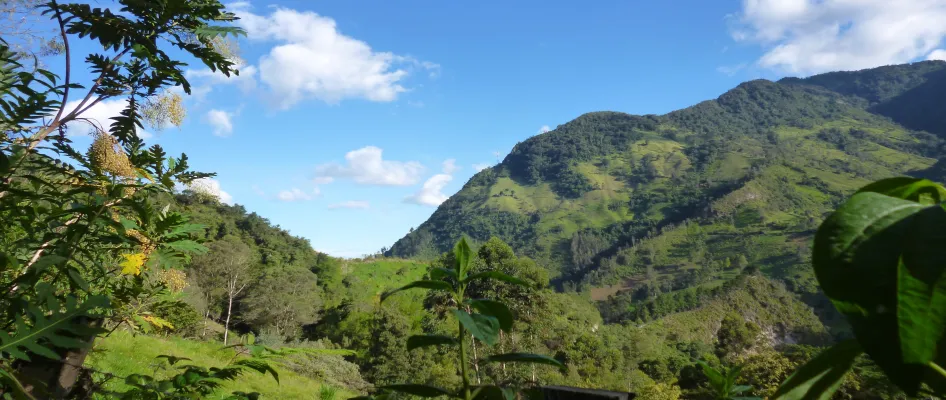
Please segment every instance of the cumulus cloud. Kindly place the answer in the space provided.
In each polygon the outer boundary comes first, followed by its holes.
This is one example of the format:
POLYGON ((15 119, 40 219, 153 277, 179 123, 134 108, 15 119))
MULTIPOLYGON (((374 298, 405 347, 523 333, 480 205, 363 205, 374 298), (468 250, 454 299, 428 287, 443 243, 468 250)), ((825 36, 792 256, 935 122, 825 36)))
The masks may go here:
POLYGON ((287 108, 303 100, 311 98, 330 103, 337 103, 345 99, 360 98, 380 102, 394 101, 399 94, 408 90, 402 82, 413 69, 427 70, 433 77, 439 74, 439 65, 392 53, 375 51, 366 43, 338 32, 334 19, 311 12, 277 7, 270 15, 260 15, 252 13, 248 4, 244 2, 229 6, 240 19, 236 22, 246 30, 249 40, 277 42, 269 52, 261 57, 258 64, 258 78, 266 84, 281 108, 287 108))
POLYGON ((928 60, 941 60, 946 61, 946 50, 942 49, 937 49, 930 53, 926 58, 928 60))
POLYGON ((276 196, 276 199, 280 201, 286 202, 309 201, 319 194, 319 188, 314 189, 311 193, 305 192, 297 188, 291 188, 293 189, 280 191, 276 196))
MULTIPOLYGON (((128 99, 108 99, 96 103, 78 116, 79 120, 68 123, 67 133, 71 135, 87 135, 96 129, 109 131, 111 125, 114 121, 110 118, 119 116, 121 111, 127 107, 128 103, 128 99)), ((66 103, 63 116, 75 110, 77 106, 81 103, 81 100, 74 100, 66 103)), ((137 133, 140 138, 145 139, 152 138, 152 134, 137 127, 137 133)))
POLYGON ((345 155, 346 165, 334 163, 326 164, 316 167, 316 180, 328 181, 345 178, 360 184, 400 186, 415 185, 419 180, 424 168, 421 164, 415 161, 404 162, 384 160, 382 156, 382 149, 374 146, 368 146, 349 152, 345 155))
POLYGON ((231 135, 233 130, 232 118, 234 114, 226 111, 215 109, 213 109, 207 112, 206 117, 207 122, 214 128, 213 133, 215 136, 222 137, 226 137, 231 135))
POLYGON ((489 163, 476 163, 478 164, 473 164, 472 167, 475 171, 479 172, 491 166, 489 163))
POLYGON ((735 40, 759 43, 766 51, 758 61, 760 66, 798 74, 811 74, 834 70, 851 70, 907 62, 930 56, 946 35, 946 0, 743 0, 741 13, 732 16, 733 27, 732 35, 735 40))
POLYGON ((433 176, 426 181, 418 192, 405 198, 405 202, 421 205, 437 207, 449 198, 443 192, 443 188, 452 180, 452 176, 447 174, 438 174, 433 176))
POLYGON ((330 209, 367 209, 371 207, 368 201, 346 201, 344 202, 331 204, 327 206, 330 209))
POLYGON ((258 73, 258 68, 251 65, 237 65, 239 75, 232 74, 228 77, 220 72, 214 72, 207 68, 201 69, 191 69, 185 70, 185 77, 190 80, 195 80, 202 83, 192 89, 192 94, 196 97, 201 98, 211 91, 213 86, 220 85, 236 85, 244 92, 251 92, 257 85, 256 77, 258 73))
POLYGON ((233 197, 228 193, 222 190, 220 182, 211 178, 201 178, 193 181, 190 185, 190 189, 194 191, 211 195, 219 199, 223 203, 233 205, 233 197))
POLYGON ((552 130, 551 129, 550 126, 546 125, 542 125, 544 126, 541 126, 538 132, 538 134, 543 134, 548 132, 552 130))

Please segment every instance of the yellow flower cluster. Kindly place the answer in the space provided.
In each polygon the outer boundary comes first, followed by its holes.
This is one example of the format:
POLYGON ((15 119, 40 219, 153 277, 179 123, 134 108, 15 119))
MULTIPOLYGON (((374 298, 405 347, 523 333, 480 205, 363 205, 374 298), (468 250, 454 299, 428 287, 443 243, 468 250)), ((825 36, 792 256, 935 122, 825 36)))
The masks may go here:
POLYGON ((169 91, 154 97, 150 98, 146 101, 142 111, 143 118, 148 125, 157 130, 163 129, 168 124, 179 127, 181 126, 186 115, 186 110, 183 104, 183 99, 181 95, 177 93, 169 91))
POLYGON ((127 177, 135 177, 135 170, 127 156, 118 143, 116 138, 106 132, 100 131, 96 131, 93 142, 89 149, 88 156, 92 164, 96 166, 103 171, 110 173, 116 176, 127 177))
POLYGON ((186 278, 186 273, 180 270, 174 269, 165 269, 167 270, 162 270, 157 273, 157 280, 162 283, 173 293, 181 293, 188 285, 186 278))

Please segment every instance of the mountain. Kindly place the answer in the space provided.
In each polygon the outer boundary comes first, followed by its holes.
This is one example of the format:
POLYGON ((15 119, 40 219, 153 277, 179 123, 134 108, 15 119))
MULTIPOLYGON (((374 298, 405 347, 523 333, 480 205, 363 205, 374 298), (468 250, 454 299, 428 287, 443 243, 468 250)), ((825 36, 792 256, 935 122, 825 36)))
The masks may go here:
POLYGON ((874 179, 907 174, 941 178, 945 169, 936 163, 944 153, 946 123, 946 61, 930 61, 858 71, 829 73, 802 79, 756 80, 743 83, 717 98, 669 114, 636 116, 618 112, 592 112, 517 144, 500 164, 477 173, 425 222, 393 245, 387 255, 430 259, 447 250, 463 235, 480 242, 495 235, 548 268, 561 286, 589 288, 598 301, 625 290, 625 297, 641 300, 684 289, 713 289, 746 268, 755 268, 786 283, 795 293, 817 293, 808 261, 810 240, 818 224, 845 196, 874 179))

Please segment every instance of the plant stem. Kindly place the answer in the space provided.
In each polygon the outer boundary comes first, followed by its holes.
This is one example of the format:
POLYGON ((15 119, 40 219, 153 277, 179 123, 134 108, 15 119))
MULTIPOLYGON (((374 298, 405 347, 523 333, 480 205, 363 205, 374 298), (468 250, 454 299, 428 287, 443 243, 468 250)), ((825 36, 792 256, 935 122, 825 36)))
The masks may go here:
POLYGON ((468 369, 466 361, 465 338, 464 329, 462 323, 459 323, 459 330, 458 339, 460 343, 460 360, 461 372, 464 389, 464 400, 471 400, 470 383, 468 376, 468 369))
POLYGON ((935 371, 941 375, 945 377, 946 377, 946 370, 945 370, 940 366, 931 360, 928 365, 935 371))

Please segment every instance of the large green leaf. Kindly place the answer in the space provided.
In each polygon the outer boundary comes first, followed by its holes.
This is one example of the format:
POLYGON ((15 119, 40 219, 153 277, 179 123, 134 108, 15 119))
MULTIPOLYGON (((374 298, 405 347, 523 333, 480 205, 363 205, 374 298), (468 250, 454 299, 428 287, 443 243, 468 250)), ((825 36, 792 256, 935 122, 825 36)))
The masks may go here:
POLYGON ((473 258, 472 251, 465 238, 461 238, 455 246, 454 250, 455 260, 455 267, 456 275, 461 281, 464 280, 470 268, 470 264, 473 258))
POLYGON ((497 341, 500 328, 498 320, 495 317, 481 314, 470 314, 462 310, 453 309, 453 313, 467 331, 468 331, 476 338, 490 346, 494 345, 497 341))
POLYGON ((791 375, 777 390, 773 396, 773 400, 829 400, 841 384, 845 376, 851 369, 857 356, 861 354, 862 350, 855 339, 850 339, 841 342, 822 352, 791 375))
POLYGON ((697 361, 698 365, 700 365, 711 386, 715 389, 718 388, 726 386, 726 379, 724 375, 714 368, 705 362, 701 361, 697 361))
POLYGON ((65 304, 61 307, 54 299, 46 299, 45 303, 54 305, 49 315, 36 304, 28 304, 28 313, 32 318, 32 323, 22 316, 17 317, 15 323, 16 329, 12 332, 6 332, 0 329, 0 353, 6 353, 15 358, 29 361, 28 351, 48 358, 59 359, 58 355, 50 346, 65 348, 79 348, 85 344, 77 338, 97 333, 102 329, 93 328, 76 320, 80 317, 92 316, 91 311, 96 308, 108 306, 109 302, 105 296, 90 296, 84 303, 80 304, 72 297, 67 297, 65 304))
POLYGON ((502 330, 507 332, 511 331, 513 323, 513 315, 506 305, 497 301, 485 299, 475 299, 467 301, 471 306, 482 314, 493 316, 497 319, 502 330))
POLYGON ((501 354, 490 356, 486 358, 486 362, 517 362, 537 364, 545 364, 560 367, 565 367, 561 362, 551 357, 543 355, 528 353, 507 353, 505 354, 501 354))
POLYGON ((445 389, 434 386, 418 384, 395 384, 380 387, 380 389, 384 389, 413 395, 421 397, 429 397, 452 396, 452 393, 445 389))
POLYGON ((946 188, 938 184, 926 179, 907 177, 895 177, 874 182, 863 187, 856 193, 871 192, 878 193, 893 197, 920 202, 923 194, 929 195, 935 204, 946 200, 946 188))
POLYGON ((408 338, 407 343, 407 349, 410 351, 421 347, 443 345, 456 345, 458 342, 456 338, 442 335, 416 335, 408 338))
POLYGON ((386 292, 381 295, 381 301, 384 301, 393 294, 406 290, 417 288, 421 288, 433 290, 437 290, 451 292, 454 288, 448 283, 443 281, 427 280, 418 280, 396 289, 386 292))
POLYGON ((822 224, 816 235, 813 254, 815 272, 824 292, 848 319, 861 346, 895 383, 909 394, 915 395, 928 370, 927 363, 935 357, 936 349, 946 325, 946 299, 941 279, 946 257, 946 237, 943 232, 946 221, 946 212, 940 206, 931 206, 870 191, 864 191, 853 196, 822 224))

